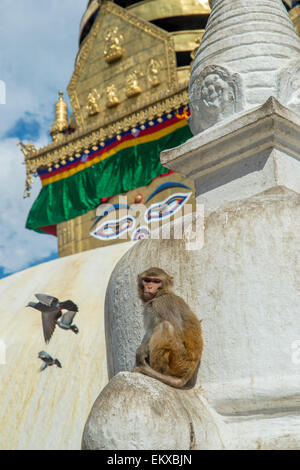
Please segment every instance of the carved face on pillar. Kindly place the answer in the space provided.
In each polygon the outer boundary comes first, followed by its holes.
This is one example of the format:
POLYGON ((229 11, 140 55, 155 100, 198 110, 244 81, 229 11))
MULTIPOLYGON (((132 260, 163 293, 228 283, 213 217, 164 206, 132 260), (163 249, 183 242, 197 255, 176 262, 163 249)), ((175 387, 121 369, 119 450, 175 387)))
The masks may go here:
POLYGON ((211 65, 204 68, 203 70, 190 86, 190 98, 191 118, 189 122, 192 132, 196 134, 220 121, 220 120, 231 116, 242 109, 242 88, 241 79, 238 74, 233 74, 223 67, 211 65))
POLYGON ((233 92, 230 87, 229 84, 224 81, 220 75, 215 73, 207 75, 203 81, 201 89, 201 96, 204 104, 209 108, 219 109, 220 111, 230 104, 232 104, 234 99, 233 92))
POLYGON ((281 71, 279 77, 279 91, 278 96, 280 103, 299 113, 300 113, 300 67, 299 63, 293 63, 286 68, 281 71))

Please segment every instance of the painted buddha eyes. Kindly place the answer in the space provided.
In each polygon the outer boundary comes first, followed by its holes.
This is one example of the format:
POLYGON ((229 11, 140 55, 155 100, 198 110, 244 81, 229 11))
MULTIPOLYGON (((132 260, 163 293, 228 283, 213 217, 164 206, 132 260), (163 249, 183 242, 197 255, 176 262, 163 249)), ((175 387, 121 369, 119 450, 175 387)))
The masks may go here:
POLYGON ((104 241, 115 239, 119 237, 124 233, 134 228, 135 223, 135 219, 130 216, 126 216, 116 221, 108 221, 101 224, 95 231, 90 233, 94 237, 104 241))
POLYGON ((138 227, 134 232, 132 235, 131 239, 134 241, 139 240, 146 239, 150 238, 150 235, 151 233, 148 227, 144 226, 142 227, 138 227))
MULTIPOLYGON (((116 204, 112 205, 104 204, 102 211, 98 215, 96 220, 91 227, 90 235, 103 241, 107 241, 119 238, 121 235, 134 229, 136 222, 135 218, 130 215, 127 215, 114 220, 104 221, 101 220, 110 213, 125 209, 127 212, 130 211, 130 206, 126 204, 116 204), (95 229, 93 228, 102 221, 95 229)), ((152 221, 157 221, 169 218, 181 209, 184 204, 190 199, 192 192, 179 192, 169 196, 162 201, 153 204, 144 212, 144 217, 146 224, 151 224, 152 221)), ((173 188, 179 188, 191 190, 191 188, 182 183, 176 182, 166 182, 156 188, 148 197, 146 203, 147 203, 156 196, 166 190, 173 188)), ((138 227, 132 232, 131 239, 135 241, 147 238, 150 238, 151 232, 150 227, 143 225, 138 227)))
POLYGON ((182 205, 186 203, 192 194, 193 193, 178 193, 170 196, 163 201, 152 205, 148 209, 145 214, 145 219, 148 224, 153 220, 160 220, 164 219, 169 218, 179 210, 182 206, 182 205))

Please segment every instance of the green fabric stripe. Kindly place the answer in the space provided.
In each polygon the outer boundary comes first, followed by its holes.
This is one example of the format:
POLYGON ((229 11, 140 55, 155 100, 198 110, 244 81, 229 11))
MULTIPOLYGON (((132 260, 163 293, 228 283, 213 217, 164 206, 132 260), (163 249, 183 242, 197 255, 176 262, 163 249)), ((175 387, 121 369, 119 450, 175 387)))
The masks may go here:
POLYGON ((189 126, 185 126, 162 138, 153 142, 141 144, 137 146, 122 150, 116 154, 72 176, 50 184, 42 188, 29 213, 26 224, 26 228, 38 231, 39 227, 53 225, 77 217, 98 206, 102 198, 117 195, 139 187, 148 185, 154 178, 166 172, 166 168, 160 164, 160 155, 161 151, 180 145, 192 136, 189 126))

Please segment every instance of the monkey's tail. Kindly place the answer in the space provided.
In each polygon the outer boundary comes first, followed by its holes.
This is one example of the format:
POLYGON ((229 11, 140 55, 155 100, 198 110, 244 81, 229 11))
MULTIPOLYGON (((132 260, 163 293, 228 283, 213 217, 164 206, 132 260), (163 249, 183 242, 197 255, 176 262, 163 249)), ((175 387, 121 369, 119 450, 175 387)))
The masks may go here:
POLYGON ((167 375, 165 375, 153 369, 147 364, 146 365, 136 368, 135 371, 143 374, 158 380, 166 384, 175 388, 183 388, 187 382, 189 378, 183 377, 180 378, 178 377, 167 375))

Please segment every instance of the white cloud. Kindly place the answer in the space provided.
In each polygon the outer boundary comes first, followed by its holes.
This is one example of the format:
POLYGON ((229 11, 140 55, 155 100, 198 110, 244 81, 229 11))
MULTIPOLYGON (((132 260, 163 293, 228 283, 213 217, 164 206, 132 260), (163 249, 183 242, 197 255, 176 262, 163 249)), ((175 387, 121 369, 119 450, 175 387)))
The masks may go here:
POLYGON ((74 63, 78 47, 78 36, 80 19, 87 3, 83 0, 20 0, 1 0, 0 33, 1 46, 0 51, 0 79, 6 83, 6 106, 0 106, 0 135, 12 126, 15 120, 23 115, 26 110, 44 116, 51 116, 53 112, 53 106, 57 99, 57 93, 60 89, 65 90, 71 77, 74 67, 74 63))
POLYGON ((41 135, 35 144, 38 148, 46 144, 49 128, 54 118, 54 105, 57 100, 59 89, 65 91, 74 69, 74 63, 78 47, 79 23, 87 2, 83 0, 6 0, 0 0, 1 9, 0 24, 0 79, 6 84, 6 104, 0 104, 0 182, 1 186, 0 207, 0 269, 7 273, 13 272, 51 256, 56 252, 57 242, 55 237, 39 234, 25 229, 26 219, 31 206, 41 187, 40 182, 35 179, 31 198, 23 200, 25 180, 25 167, 22 163, 23 155, 16 145, 18 137, 4 137, 16 124, 21 119, 25 119, 29 112, 42 126, 41 135))
POLYGON ((40 182, 36 178, 31 198, 23 199, 25 176, 25 168, 22 164, 22 155, 16 146, 17 139, 6 139, 0 142, 0 164, 1 168, 0 177, 1 196, 0 201, 0 226, 1 230, 0 243, 0 265, 4 271, 4 274, 14 272, 48 257, 56 253, 57 243, 56 238, 52 236, 39 234, 25 229, 26 219, 31 206, 41 187, 40 182))

